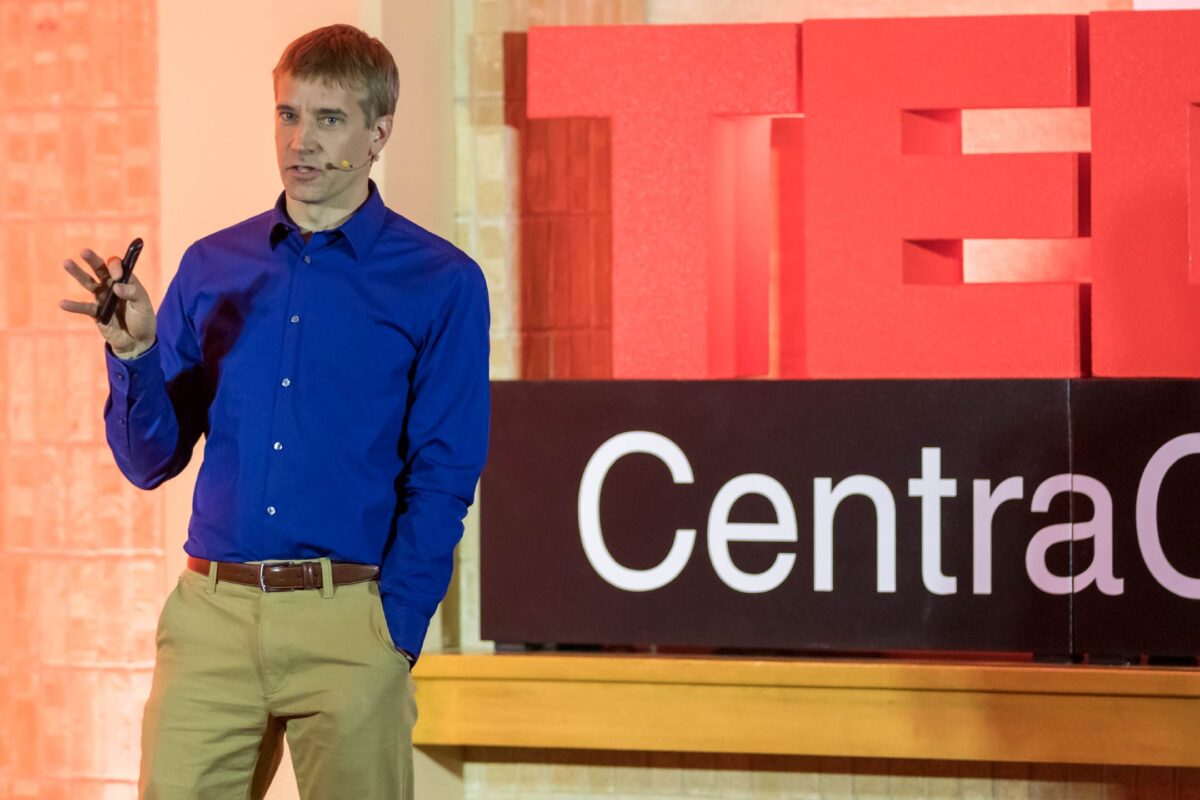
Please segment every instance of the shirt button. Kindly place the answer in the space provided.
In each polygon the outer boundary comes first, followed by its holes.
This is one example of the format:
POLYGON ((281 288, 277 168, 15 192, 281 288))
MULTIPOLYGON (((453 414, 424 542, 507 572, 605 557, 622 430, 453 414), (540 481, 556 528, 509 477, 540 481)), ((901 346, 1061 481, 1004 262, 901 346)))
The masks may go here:
POLYGON ((297 323, 300 321, 300 317, 297 315, 293 315, 290 319, 291 324, 292 323, 297 323))
POLYGON ((289 378, 284 378, 281 382, 282 387, 286 387, 290 386, 291 382, 289 378))
POLYGON ((276 441, 273 446, 273 449, 277 451, 282 450, 283 446, 281 442, 276 441))
POLYGON ((273 506, 268 506, 266 510, 268 515, 275 515, 277 509, 273 506))
POLYGON ((311 257, 306 255, 303 258, 304 263, 309 264, 310 264, 312 260, 311 257))

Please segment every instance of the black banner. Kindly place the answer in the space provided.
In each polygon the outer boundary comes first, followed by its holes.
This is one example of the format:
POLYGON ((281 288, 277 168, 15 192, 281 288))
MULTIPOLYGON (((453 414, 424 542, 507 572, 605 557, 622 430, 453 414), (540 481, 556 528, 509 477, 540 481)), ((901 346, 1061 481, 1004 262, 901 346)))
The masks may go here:
POLYGON ((1200 491, 1200 417, 1200 391, 1193 381, 958 381, 494 382, 493 435, 482 487, 482 620, 484 637, 506 643, 616 644, 788 650, 951 650, 1177 655, 1197 653, 1196 611, 1200 590, 1200 491))

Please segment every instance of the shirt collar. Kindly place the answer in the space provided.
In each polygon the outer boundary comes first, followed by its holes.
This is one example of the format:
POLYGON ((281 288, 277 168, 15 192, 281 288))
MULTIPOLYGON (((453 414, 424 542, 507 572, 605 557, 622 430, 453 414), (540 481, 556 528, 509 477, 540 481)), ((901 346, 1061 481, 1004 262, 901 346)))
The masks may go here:
MULTIPOLYGON (((382 229, 386 218, 386 209, 374 180, 369 180, 368 185, 368 198, 337 230, 344 236, 354 254, 356 260, 361 260, 368 254, 382 229)), ((299 227, 291 219, 286 210, 286 194, 281 192, 271 213, 271 223, 269 227, 269 239, 272 249, 299 227)))

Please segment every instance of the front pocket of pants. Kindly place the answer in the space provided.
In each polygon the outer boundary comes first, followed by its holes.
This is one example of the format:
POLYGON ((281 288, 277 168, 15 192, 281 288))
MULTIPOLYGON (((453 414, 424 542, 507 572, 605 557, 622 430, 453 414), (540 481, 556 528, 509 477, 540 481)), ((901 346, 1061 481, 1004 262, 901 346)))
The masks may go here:
POLYGON ((176 585, 168 595, 165 600, 160 613, 156 629, 156 633, 155 637, 156 647, 161 647, 165 637, 169 631, 169 618, 171 614, 173 606, 176 605, 177 596, 182 590, 182 582, 183 578, 181 575, 176 585))
POLYGON ((372 611, 373 625, 377 638, 384 647, 391 653, 393 657, 400 660, 408 668, 409 663, 406 657, 396 647, 389 631, 381 600, 377 594, 370 595, 373 605, 372 611))

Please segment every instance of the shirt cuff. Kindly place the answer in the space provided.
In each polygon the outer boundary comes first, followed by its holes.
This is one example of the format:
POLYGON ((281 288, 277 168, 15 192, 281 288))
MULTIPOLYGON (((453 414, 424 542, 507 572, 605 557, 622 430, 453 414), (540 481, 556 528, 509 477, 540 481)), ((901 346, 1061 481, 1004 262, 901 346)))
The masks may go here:
POLYGON ((395 647, 410 654, 414 663, 419 659, 429 625, 429 619, 411 608, 404 605, 397 599, 390 598, 385 594, 381 597, 389 632, 395 647))
POLYGON ((110 387, 114 397, 126 397, 140 387, 144 387, 156 372, 162 372, 158 351, 158 343, 157 338, 151 347, 135 358, 127 360, 117 357, 113 352, 110 345, 105 344, 106 363, 110 387))

